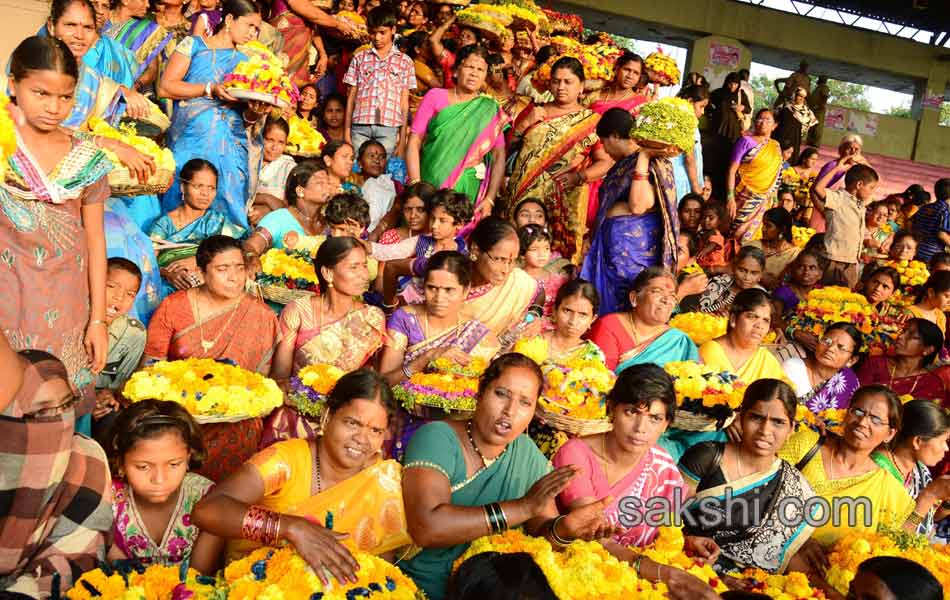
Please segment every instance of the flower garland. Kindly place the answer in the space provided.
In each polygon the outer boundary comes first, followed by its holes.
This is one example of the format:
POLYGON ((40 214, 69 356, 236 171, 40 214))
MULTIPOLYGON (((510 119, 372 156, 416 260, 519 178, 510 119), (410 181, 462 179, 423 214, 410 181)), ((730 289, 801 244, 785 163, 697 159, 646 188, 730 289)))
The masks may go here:
POLYGON ((11 99, 4 93, 0 91, 0 177, 3 176, 7 168, 6 163, 7 159, 15 154, 17 147, 17 140, 16 127, 8 108, 11 99))
POLYGON ((320 132, 313 128, 309 121, 295 115, 291 115, 289 121, 289 134, 287 140, 287 153, 299 156, 303 155, 314 156, 319 155, 326 142, 325 138, 320 132))
POLYGON ((792 225, 792 240, 794 245, 800 248, 804 248, 810 239, 815 235, 816 231, 815 229, 808 227, 801 227, 792 225))
MULTIPOLYGON (((835 322, 849 322, 865 335, 870 335, 874 328, 876 317, 874 308, 863 295, 855 293, 845 287, 835 286, 828 286, 810 291, 804 300, 799 304, 790 320, 790 328, 821 336, 826 328, 835 322)), ((867 350, 868 345, 866 339, 862 351, 867 350)))
POLYGON ((334 365, 320 363, 302 368, 290 380, 290 391, 288 398, 300 414, 310 417, 316 418, 321 416, 327 397, 340 378, 346 373, 334 365))
POLYGON ((574 541, 561 552, 555 552, 546 539, 528 536, 518 530, 510 530, 504 533, 476 539, 454 564, 453 571, 470 557, 487 552, 512 553, 526 552, 531 556, 544 574, 556 596, 563 599, 580 600, 598 600, 634 598, 643 598, 651 600, 666 598, 667 587, 661 583, 655 586, 646 580, 638 578, 632 567, 610 555, 599 542, 574 541))
POLYGON ((134 373, 123 389, 123 395, 133 402, 149 399, 174 401, 182 405, 193 415, 200 417, 255 417, 265 415, 283 404, 283 393, 274 381, 259 374, 222 362, 206 358, 190 358, 183 360, 158 362, 134 373))
POLYGON ((328 586, 324 586, 312 569, 292 548, 286 547, 278 549, 266 547, 256 550, 246 557, 231 563, 224 569, 223 580, 229 587, 227 600, 354 600, 360 598, 370 598, 374 600, 417 600, 419 592, 417 586, 395 566, 378 557, 359 551, 352 552, 359 565, 356 582, 341 585, 333 578, 328 586))
POLYGON ((826 598, 824 592, 811 586, 806 575, 800 572, 790 572, 784 575, 770 574, 763 570, 755 568, 749 568, 739 574, 733 576, 750 584, 750 586, 746 591, 758 593, 780 600, 792 600, 813 598, 818 599, 826 598))
POLYGON ((257 282, 262 285, 283 287, 289 289, 296 289, 319 293, 319 285, 315 269, 308 250, 295 249, 294 250, 272 248, 260 257, 262 273, 258 275, 257 282))
POLYGON ((664 368, 673 380, 679 409, 708 416, 718 420, 728 418, 742 403, 746 384, 738 380, 736 375, 727 371, 718 371, 694 361, 674 361, 666 364, 664 368))
POLYGON ((394 397, 409 411, 419 406, 438 408, 448 411, 474 411, 475 407, 480 376, 488 365, 482 358, 473 358, 468 366, 462 367, 445 358, 431 362, 426 372, 416 373, 408 380, 393 387, 394 397))
POLYGON ((649 75, 652 82, 665 86, 672 85, 679 81, 681 74, 676 62, 671 56, 664 54, 660 49, 648 55, 644 61, 644 65, 649 75))
POLYGON ((120 572, 109 567, 94 569, 83 574, 65 595, 68 600, 155 600, 159 599, 184 600, 203 600, 223 596, 216 586, 215 578, 202 575, 194 569, 187 569, 186 573, 181 566, 152 565, 147 568, 141 567, 130 572, 120 572))
POLYGON ((728 589, 711 566, 695 560, 686 554, 684 550, 685 539, 681 527, 663 526, 657 529, 657 536, 652 544, 643 549, 643 555, 658 563, 680 569, 696 577, 709 585, 718 593, 728 589))
POLYGON ((698 126, 698 122, 692 105, 684 99, 671 97, 652 101, 642 105, 634 127, 631 132, 631 136, 641 141, 656 142, 675 146, 684 152, 691 151, 694 145, 694 134, 698 126))
POLYGON ((669 325, 683 332, 692 340, 695 345, 700 346, 711 340, 725 335, 727 328, 728 321, 726 317, 712 314, 697 312, 690 312, 677 315, 670 320, 669 325))
POLYGON ((235 67, 233 71, 224 77, 223 83, 228 89, 246 91, 258 93, 271 98, 269 103, 284 107, 294 104, 299 101, 299 92, 285 72, 283 63, 263 44, 255 40, 240 46, 239 50, 248 55, 248 59, 240 62, 235 67))

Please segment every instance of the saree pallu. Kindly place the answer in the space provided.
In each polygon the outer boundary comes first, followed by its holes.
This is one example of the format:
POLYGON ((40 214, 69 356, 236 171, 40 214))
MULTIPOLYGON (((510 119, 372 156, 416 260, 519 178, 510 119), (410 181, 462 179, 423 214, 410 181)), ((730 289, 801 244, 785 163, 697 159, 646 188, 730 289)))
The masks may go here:
POLYGON ((81 141, 78 137, 73 140, 72 148, 48 177, 23 142, 19 141, 17 152, 8 160, 6 180, 0 184, 0 289, 4 290, 4 300, 0 305, 0 327, 14 350, 40 349, 57 356, 66 366, 72 387, 84 393, 85 399, 77 408, 76 413, 81 416, 91 411, 94 401, 94 378, 83 343, 85 329, 90 318, 90 296, 88 276, 89 253, 81 213, 81 207, 104 202, 108 196, 107 175, 113 164, 91 141, 81 141), (51 303, 50 298, 64 301, 51 303))
MULTIPOLYGON (((202 97, 178 102, 175 106, 171 126, 166 134, 166 142, 176 161, 176 175, 170 188, 162 197, 162 207, 166 213, 180 205, 182 194, 179 177, 181 167, 192 158, 203 158, 213 163, 218 171, 218 191, 211 208, 226 215, 230 221, 244 228, 248 228, 247 203, 250 194, 252 178, 259 171, 260 157, 251 165, 251 140, 240 111, 216 100, 202 97)), ((201 84, 220 81, 240 62, 247 59, 246 55, 234 49, 209 49, 199 37, 191 37, 181 43, 192 43, 191 62, 183 81, 201 84)), ((260 132, 252 142, 256 145, 260 144, 260 132)))
POLYGON ((737 145, 744 144, 750 148, 742 155, 738 172, 739 182, 735 189, 737 212, 729 234, 743 244, 752 240, 761 226, 763 215, 770 205, 778 184, 782 161, 781 149, 777 141, 771 138, 759 143, 754 142, 750 137, 741 138, 737 145))
POLYGON ((630 340, 632 347, 620 355, 618 365, 615 371, 617 374, 634 365, 651 363, 662 367, 669 362, 698 360, 699 356, 697 347, 686 334, 675 328, 669 328, 660 335, 639 345, 633 345, 633 339, 630 340))
POLYGON ((98 117, 112 125, 116 125, 124 110, 123 97, 119 87, 119 83, 101 74, 84 63, 79 64, 79 77, 75 91, 75 103, 70 113, 62 123, 64 127, 71 129, 78 130, 85 128, 92 117, 98 117))
MULTIPOLYGON (((521 498, 535 482, 551 470, 550 464, 531 439, 522 434, 509 444, 506 451, 490 465, 468 477, 460 441, 454 430, 445 422, 433 422, 419 429, 407 448, 404 469, 423 468, 439 472, 447 478, 451 488, 451 501, 453 505, 475 507, 494 502, 501 502, 521 498)), ((425 548, 411 559, 401 563, 402 570, 421 588, 431 600, 443 600, 446 596, 446 584, 454 562, 467 548, 469 544, 458 544, 443 548, 425 548)))
POLYGON ((275 8, 279 7, 284 10, 271 18, 268 22, 282 35, 284 40, 283 53, 287 55, 289 62, 285 69, 287 73, 298 87, 309 82, 309 51, 314 32, 309 23, 291 11, 279 0, 275 4, 275 8))
POLYGON ((495 336, 500 336, 523 319, 528 310, 538 297, 541 288, 538 282, 523 270, 515 267, 503 284, 497 287, 490 284, 471 289, 461 311, 461 318, 478 320, 490 329, 495 336))
POLYGON ((484 94, 468 101, 454 104, 442 108, 429 122, 421 155, 420 173, 422 179, 440 188, 450 188, 467 195, 477 208, 486 190, 492 168, 503 168, 503 165, 492 165, 490 159, 492 150, 500 141, 510 119, 494 99, 484 94))
POLYGON ((671 164, 668 160, 651 161, 650 168, 656 200, 654 209, 645 214, 608 217, 609 212, 617 202, 627 202, 638 155, 636 153, 617 162, 606 175, 600 186, 600 202, 590 249, 582 265, 581 277, 593 283, 601 298, 598 314, 606 314, 630 309, 629 291, 636 276, 647 267, 661 265, 671 269, 676 263, 676 244, 679 228, 676 193, 671 164))
POLYGON ((107 27, 103 34, 113 39, 133 53, 137 66, 132 78, 136 81, 155 59, 173 39, 172 34, 157 24, 154 20, 146 18, 132 18, 121 26, 117 27, 107 27))
POLYGON ((843 367, 831 377, 817 390, 813 390, 799 399, 800 403, 805 405, 808 409, 816 415, 825 410, 834 409, 846 409, 849 405, 854 392, 861 386, 855 371, 848 367, 843 367))
MULTIPOLYGON (((588 156, 599 141, 595 131, 600 116, 587 108, 576 112, 543 121, 531 126, 524 135, 522 145, 514 164, 508 187, 509 202, 513 206, 525 198, 532 197, 543 199, 550 215, 549 225, 552 235, 552 250, 570 259, 576 264, 582 259, 584 237, 587 232, 588 205, 592 184, 583 184, 570 190, 563 189, 555 180, 555 176, 579 168, 589 161, 588 156)), ((516 123, 530 113, 533 104, 523 110, 516 123)))
MULTIPOLYGON (((791 559, 809 538, 813 529, 803 517, 799 524, 793 525, 794 516, 786 514, 786 519, 780 518, 779 512, 783 507, 779 503, 783 498, 796 497, 803 502, 814 495, 805 478, 789 463, 777 459, 769 469, 702 490, 698 489, 695 496, 684 508, 685 533, 713 538, 722 550, 717 565, 728 569, 754 567, 773 573, 782 573, 791 559), (717 524, 709 527, 710 520, 717 524)), ((685 477, 690 478, 690 473, 680 465, 685 477)))
POLYGON ((33 597, 47 597, 54 587, 68 590, 82 573, 95 568, 99 560, 105 559, 105 542, 113 521, 109 471, 105 453, 95 441, 74 434, 72 409, 48 418, 0 416, 0 461, 4 468, 0 483, 0 502, 4 508, 4 517, 0 523, 0 589, 33 597))
POLYGON ((158 306, 162 299, 174 290, 169 288, 166 292, 160 273, 152 243, 138 225, 130 213, 129 204, 145 199, 141 197, 127 198, 110 197, 106 203, 104 221, 107 257, 121 257, 129 259, 139 266, 142 273, 142 281, 130 314, 147 326, 152 314, 158 306))
MULTIPOLYGON (((347 314, 339 320, 321 325, 322 315, 315 314, 312 302, 322 302, 319 298, 313 299, 306 297, 289 303, 280 315, 280 337, 295 336, 293 367, 294 374, 305 366, 316 364, 329 364, 348 372, 362 367, 382 346, 385 334, 385 316, 379 308, 366 305, 347 314)), ((277 409, 266 418, 260 446, 265 447, 283 440, 298 439, 314 439, 318 437, 319 423, 297 412, 294 408, 285 405, 277 409)))

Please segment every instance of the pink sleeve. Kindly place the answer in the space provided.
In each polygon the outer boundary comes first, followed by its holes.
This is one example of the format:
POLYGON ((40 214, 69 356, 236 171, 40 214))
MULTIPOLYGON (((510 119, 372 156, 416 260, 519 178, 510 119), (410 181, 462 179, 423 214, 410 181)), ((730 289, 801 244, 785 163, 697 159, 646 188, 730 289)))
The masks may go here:
POLYGON ((578 438, 574 438, 565 443, 558 451, 552 459, 552 464, 555 469, 565 466, 572 465, 580 469, 578 474, 558 496, 558 502, 561 507, 567 508, 575 501, 582 498, 597 498, 598 494, 595 489, 592 470, 591 451, 585 442, 578 438))
POLYGON ((448 90, 441 88, 433 88, 425 94, 417 110, 412 124, 411 131, 420 137, 425 137, 429 123, 432 118, 437 113, 448 105, 448 90))

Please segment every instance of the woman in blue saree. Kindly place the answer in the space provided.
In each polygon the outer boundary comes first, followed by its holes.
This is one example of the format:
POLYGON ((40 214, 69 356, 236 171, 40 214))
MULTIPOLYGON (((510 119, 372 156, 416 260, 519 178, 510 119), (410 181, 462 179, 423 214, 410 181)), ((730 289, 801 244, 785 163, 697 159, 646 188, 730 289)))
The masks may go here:
POLYGON ((150 4, 144 0, 113 0, 111 19, 103 28, 102 35, 112 39, 131 52, 135 61, 134 79, 141 85, 149 85, 154 82, 158 64, 154 61, 172 40, 174 36, 152 19, 145 16, 150 4))
MULTIPOLYGON (((261 119, 263 107, 258 103, 253 103, 242 112, 243 108, 221 82, 241 62, 249 57, 236 47, 257 38, 262 20, 256 6, 248 0, 229 0, 224 5, 224 19, 217 33, 206 40, 198 36, 187 37, 179 43, 159 84, 159 95, 176 101, 171 126, 166 135, 167 146, 172 150, 177 165, 183 165, 193 158, 206 158, 215 165, 219 174, 216 197, 211 208, 226 215, 230 221, 244 228, 248 227, 247 206, 260 166, 262 155, 261 119)), ((163 210, 168 211, 177 207, 181 200, 181 187, 176 180, 162 198, 163 210)))
POLYGON ((643 269, 651 266, 676 267, 677 241, 679 228, 675 188, 671 164, 656 151, 648 149, 637 150, 636 142, 629 137, 634 123, 632 116, 623 109, 609 109, 597 124, 597 133, 607 153, 618 160, 601 183, 599 204, 592 243, 582 268, 581 277, 593 283, 602 298, 598 313, 603 315, 627 309, 630 305, 628 296, 632 282, 643 269), (648 186, 633 185, 639 180, 637 174, 649 172, 648 186))

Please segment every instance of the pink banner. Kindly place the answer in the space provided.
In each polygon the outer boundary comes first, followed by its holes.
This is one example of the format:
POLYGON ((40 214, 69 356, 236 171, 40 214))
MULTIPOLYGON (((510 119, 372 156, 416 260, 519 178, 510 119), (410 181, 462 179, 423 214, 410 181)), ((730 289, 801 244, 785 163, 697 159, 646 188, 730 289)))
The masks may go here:
POLYGON ((825 121, 825 127, 841 130, 847 130, 848 117, 847 110, 843 108, 834 106, 828 106, 826 110, 825 121))
POLYGON ((740 60, 741 51, 738 47, 712 42, 710 45, 710 64, 726 66, 732 68, 738 67, 740 60))

